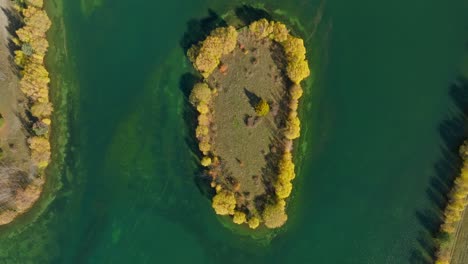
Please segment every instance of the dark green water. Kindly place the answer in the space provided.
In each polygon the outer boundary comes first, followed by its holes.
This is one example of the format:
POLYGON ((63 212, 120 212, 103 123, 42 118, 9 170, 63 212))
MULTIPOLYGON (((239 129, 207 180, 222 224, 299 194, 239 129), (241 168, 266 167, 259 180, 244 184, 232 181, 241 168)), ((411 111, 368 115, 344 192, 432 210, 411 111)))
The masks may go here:
POLYGON ((440 124, 458 113, 448 88, 459 72, 467 36, 468 3, 462 0, 444 1, 427 0, 363 1, 265 1, 265 7, 294 25, 296 31, 306 39, 315 82, 308 85, 301 109, 303 132, 296 154, 299 172, 288 211, 290 218, 284 230, 271 240, 262 235, 255 239, 233 231, 214 215, 208 200, 196 185, 197 162, 187 142, 190 137, 184 115, 183 75, 191 71, 180 44, 190 20, 207 17, 209 8, 220 15, 240 5, 241 1, 128 1, 118 0, 86 1, 58 0, 48 4, 54 23, 50 38, 55 41, 48 59, 55 76, 53 87, 57 118, 68 122, 54 129, 62 141, 54 146, 67 156, 56 155, 42 207, 27 215, 16 224, 0 229, 0 263, 344 263, 423 263, 429 257, 428 240, 434 227, 429 218, 439 213, 436 203, 429 197, 432 182, 447 171, 435 169, 444 157, 445 142, 440 133, 440 124))

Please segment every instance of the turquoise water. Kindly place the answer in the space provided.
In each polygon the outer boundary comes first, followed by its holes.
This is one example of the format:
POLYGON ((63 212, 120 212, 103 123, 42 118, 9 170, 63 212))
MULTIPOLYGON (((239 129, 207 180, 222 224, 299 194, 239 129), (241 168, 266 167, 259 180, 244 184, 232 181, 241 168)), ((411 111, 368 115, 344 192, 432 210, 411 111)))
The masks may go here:
POLYGON ((277 233, 256 232, 253 239, 215 215, 197 180, 197 160, 190 150, 190 133, 185 120, 184 75, 192 70, 185 58, 180 44, 183 37, 189 31, 188 22, 206 17, 209 9, 222 16, 240 5, 242 1, 83 1, 50 1, 48 8, 54 20, 50 38, 56 41, 49 56, 50 66, 56 78, 52 86, 57 116, 66 124, 55 128, 63 142, 55 144, 55 150, 62 150, 65 156, 57 155, 50 173, 46 198, 39 202, 45 209, 25 215, 18 223, 0 229, 0 263, 7 263, 377 263, 425 263, 431 252, 429 238, 434 227, 429 218, 440 213, 435 202, 430 198, 431 184, 441 172, 434 167, 444 158, 445 142, 440 133, 440 125, 458 112, 449 93, 449 85, 457 77, 467 38, 468 2, 456 0, 446 3, 434 0, 358 1, 265 1, 264 7, 289 24, 306 40, 315 81, 308 83, 300 111, 304 132, 296 150, 298 177, 288 211, 290 218, 285 228, 277 233))

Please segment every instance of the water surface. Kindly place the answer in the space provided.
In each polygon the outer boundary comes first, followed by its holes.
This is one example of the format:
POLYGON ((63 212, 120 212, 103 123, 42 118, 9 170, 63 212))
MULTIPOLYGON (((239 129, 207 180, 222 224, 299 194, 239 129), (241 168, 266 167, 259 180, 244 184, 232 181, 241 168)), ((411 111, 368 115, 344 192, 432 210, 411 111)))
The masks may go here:
MULTIPOLYGON (((23 222, 0 230, 0 260, 4 263, 313 263, 423 263, 430 253, 427 240, 434 227, 428 217, 440 212, 428 193, 440 173, 435 167, 443 159, 445 142, 440 133, 439 126, 457 110, 449 93, 449 85, 457 75, 465 45, 468 7, 464 0, 445 2, 432 0, 358 1, 265 1, 264 7, 289 24, 306 40, 315 81, 308 83, 300 111, 303 122, 303 134, 296 149, 298 175, 288 211, 290 218, 284 230, 276 234, 257 234, 257 239, 239 234, 239 230, 234 231, 213 213, 209 201, 197 184, 197 160, 191 152, 189 131, 185 118, 184 75, 192 70, 184 56, 181 40, 189 29, 188 22, 206 17, 210 11, 222 16, 239 5, 242 1, 126 1, 120 0, 86 1, 58 0, 48 5, 55 18, 51 39, 66 39, 65 45, 53 47, 59 52, 54 58, 65 65, 52 67, 68 83, 69 107, 63 109, 70 135, 64 164, 52 172, 50 178, 61 189, 50 188, 55 198, 43 213, 35 217, 25 216, 23 222)), ((53 89, 61 91, 58 80, 53 89)), ((58 94, 55 102, 62 100, 58 94)))

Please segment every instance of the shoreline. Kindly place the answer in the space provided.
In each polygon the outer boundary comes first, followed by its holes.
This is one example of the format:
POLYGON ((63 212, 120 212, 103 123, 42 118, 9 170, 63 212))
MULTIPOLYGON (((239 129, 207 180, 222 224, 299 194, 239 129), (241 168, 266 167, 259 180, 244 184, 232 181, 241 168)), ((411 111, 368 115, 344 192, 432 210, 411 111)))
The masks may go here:
MULTIPOLYGON (((28 164, 25 168, 16 168, 12 160, 19 157, 15 149, 0 160, 4 174, 2 178, 4 185, 0 185, 0 191, 9 197, 0 205, 0 225, 5 225, 11 223, 19 216, 31 210, 40 198, 46 181, 45 176, 50 159, 50 135, 52 106, 49 100, 49 79, 47 71, 44 66, 44 58, 48 48, 48 43, 46 35, 51 23, 44 9, 42 0, 32 1, 20 6, 7 0, 1 0, 2 8, 9 11, 3 12, 7 18, 5 22, 9 32, 6 41, 8 41, 9 53, 14 49, 14 62, 18 65, 18 69, 14 69, 12 65, 3 67, 11 72, 14 79, 15 88, 13 92, 20 97, 19 111, 15 113, 22 122, 16 124, 24 134, 21 140, 27 148, 21 159, 28 164), (19 22, 7 20, 16 17, 25 21, 22 28, 11 28, 12 23, 16 24, 19 22), (10 35, 14 29, 18 38, 10 35), (17 79, 17 71, 23 76, 17 79)), ((0 139, 4 141, 11 141, 11 135, 0 135, 0 139)), ((11 119, 6 121, 3 129, 7 129, 9 124, 14 124, 11 119)), ((10 97, 9 103, 16 106, 16 100, 10 97)), ((10 54, 7 61, 11 61, 11 56, 10 54)), ((9 143, 10 148, 16 145, 9 143)))

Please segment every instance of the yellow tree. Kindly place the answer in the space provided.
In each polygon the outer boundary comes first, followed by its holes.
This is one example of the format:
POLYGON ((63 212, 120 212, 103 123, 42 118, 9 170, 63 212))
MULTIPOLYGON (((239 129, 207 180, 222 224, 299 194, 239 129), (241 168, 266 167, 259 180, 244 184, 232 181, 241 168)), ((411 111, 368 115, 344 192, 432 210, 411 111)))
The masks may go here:
POLYGON ((212 202, 212 206, 217 214, 222 215, 230 215, 234 214, 234 210, 236 206, 236 201, 234 193, 231 192, 226 190, 220 190, 213 198, 212 202))
POLYGON ((244 212, 240 211, 235 211, 233 217, 233 222, 236 224, 242 224, 246 222, 246 214, 244 212))
POLYGON ((269 113, 270 109, 270 107, 267 101, 263 99, 261 99, 259 103, 255 106, 255 111, 258 116, 265 116, 269 113))
POLYGON ((248 224, 249 228, 254 229, 255 229, 259 226, 260 222, 260 219, 258 217, 254 216, 252 217, 248 220, 248 224))
POLYGON ((206 104, 210 102, 212 97, 212 93, 210 88, 209 87, 206 83, 198 83, 194 85, 194 86, 189 97, 189 100, 192 105, 196 106, 200 103, 202 102, 206 104))
POLYGON ((273 203, 267 204, 262 214, 263 219, 265 223, 265 226, 269 228, 276 228, 280 227, 286 222, 288 217, 287 216, 285 212, 285 205, 286 205, 285 201, 280 199, 275 203, 273 203))

